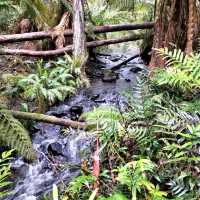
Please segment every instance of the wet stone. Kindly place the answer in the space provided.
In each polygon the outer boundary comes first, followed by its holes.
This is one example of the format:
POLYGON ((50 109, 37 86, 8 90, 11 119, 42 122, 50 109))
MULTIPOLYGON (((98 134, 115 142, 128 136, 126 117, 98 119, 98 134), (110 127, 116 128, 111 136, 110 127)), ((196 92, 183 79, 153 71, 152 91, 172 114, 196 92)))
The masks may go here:
POLYGON ((54 107, 51 111, 47 112, 48 115, 52 115, 58 117, 66 116, 69 112, 70 107, 66 105, 62 105, 60 106, 54 107))
POLYGON ((118 76, 116 73, 111 70, 104 70, 104 74, 102 80, 104 82, 113 82, 117 80, 118 76))
POLYGON ((96 100, 93 102, 98 103, 106 103, 106 100, 104 99, 98 99, 100 100, 96 100))
POLYGON ((119 60, 123 57, 120 55, 113 55, 111 56, 110 56, 109 60, 110 60, 114 62, 120 61, 119 60))
POLYGON ((36 200, 38 199, 34 196, 28 196, 25 194, 24 194, 20 196, 15 199, 16 200, 36 200))
POLYGON ((135 67, 130 70, 130 71, 134 73, 137 73, 142 71, 142 69, 138 67, 135 67))
POLYGON ((92 101, 96 101, 100 96, 100 94, 96 94, 94 95, 90 98, 92 101))
POLYGON ((72 106, 70 109, 70 113, 73 115, 79 115, 80 116, 83 112, 83 107, 81 106, 72 106))
POLYGON ((125 81, 127 82, 131 82, 131 79, 126 78, 125 81))
POLYGON ((21 160, 17 161, 16 162, 12 164, 11 168, 13 171, 16 177, 17 176, 22 177, 26 177, 26 176, 28 169, 28 164, 25 163, 21 160))
POLYGON ((48 153, 52 154, 53 156, 57 156, 62 155, 62 153, 63 149, 62 144, 61 144, 57 142, 53 143, 51 143, 48 147, 48 153))

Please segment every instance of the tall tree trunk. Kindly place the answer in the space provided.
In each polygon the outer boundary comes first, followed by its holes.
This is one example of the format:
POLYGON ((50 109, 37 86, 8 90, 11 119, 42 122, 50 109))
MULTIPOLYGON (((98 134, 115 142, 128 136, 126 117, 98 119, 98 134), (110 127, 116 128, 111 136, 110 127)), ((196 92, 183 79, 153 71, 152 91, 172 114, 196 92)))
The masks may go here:
POLYGON ((187 53, 191 53, 192 49, 193 38, 195 30, 196 16, 195 13, 196 8, 195 4, 196 0, 160 0, 159 4, 157 5, 156 16, 155 31, 153 45, 153 50, 150 65, 150 67, 159 67, 164 66, 164 63, 162 57, 157 56, 154 49, 166 47, 170 48, 174 47, 181 49, 187 53))
POLYGON ((193 49, 193 40, 195 32, 195 22, 196 24, 195 10, 196 0, 189 0, 189 17, 188 22, 187 37, 186 49, 185 50, 186 54, 191 54, 193 49))
POLYGON ((88 81, 85 70, 85 66, 87 61, 88 56, 86 44, 85 26, 84 13, 84 0, 74 0, 73 3, 73 12, 74 10, 73 17, 73 55, 76 63, 77 61, 80 65, 81 74, 81 78, 87 85, 88 83, 88 81))

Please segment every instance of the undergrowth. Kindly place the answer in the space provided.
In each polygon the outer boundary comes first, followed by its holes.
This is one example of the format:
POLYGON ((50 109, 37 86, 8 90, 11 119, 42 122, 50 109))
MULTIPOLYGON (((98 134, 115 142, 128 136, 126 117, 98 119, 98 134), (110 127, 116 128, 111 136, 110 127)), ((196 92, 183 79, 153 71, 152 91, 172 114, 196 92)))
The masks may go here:
MULTIPOLYGON (((163 85, 158 86, 158 76, 149 78, 142 74, 138 76, 137 85, 131 93, 126 94, 128 104, 125 110, 118 109, 110 106, 97 108, 95 110, 84 115, 88 123, 96 124, 96 128, 90 131, 95 132, 100 141, 100 174, 98 178, 99 183, 98 194, 94 187, 95 181, 90 183, 87 180, 88 175, 83 169, 83 175, 74 179, 73 183, 79 187, 79 192, 75 194, 66 192, 63 196, 67 199, 95 199, 94 196, 99 200, 138 200, 142 199, 161 200, 171 199, 182 200, 197 200, 200 196, 200 171, 199 167, 200 161, 199 155, 200 121, 199 115, 200 107, 199 99, 198 95, 189 96, 190 92, 198 93, 198 87, 193 87, 194 80, 198 82, 198 70, 192 61, 198 64, 197 56, 182 59, 183 63, 172 60, 169 67, 174 68, 180 68, 187 71, 186 75, 195 78, 184 85, 177 82, 172 86, 171 79, 166 77, 165 86, 171 90, 163 90, 163 85), (190 68, 183 64, 185 59, 190 65, 190 68), (196 72, 190 71, 191 67, 196 72), (181 90, 177 94, 177 88, 181 90)), ((172 77, 176 78, 176 74, 170 70, 166 72, 160 71, 162 78, 167 72, 172 77)), ((66 191, 70 191, 70 184, 66 191)), ((174 59, 177 60, 177 54, 174 59)))
POLYGON ((30 161, 34 161, 36 158, 36 154, 32 146, 31 138, 30 137, 28 132, 19 121, 12 116, 8 111, 0 108, 0 140, 1 146, 5 146, 6 145, 13 149, 14 149, 21 155, 25 158, 30 161))

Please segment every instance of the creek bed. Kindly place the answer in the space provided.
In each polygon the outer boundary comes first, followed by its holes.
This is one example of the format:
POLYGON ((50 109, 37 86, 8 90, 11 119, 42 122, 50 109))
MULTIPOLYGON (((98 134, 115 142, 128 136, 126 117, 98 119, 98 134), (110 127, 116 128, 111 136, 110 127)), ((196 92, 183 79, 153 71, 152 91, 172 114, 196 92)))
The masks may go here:
MULTIPOLYGON (((76 130, 70 128, 66 129, 60 126, 38 123, 35 126, 35 132, 32 139, 34 148, 35 148, 38 156, 37 163, 29 164, 19 158, 13 162, 12 166, 15 176, 15 182, 12 195, 8 196, 3 200, 38 200, 40 196, 51 191, 53 184, 65 183, 66 184, 75 176, 79 175, 82 161, 86 159, 90 159, 93 151, 93 139, 94 135, 85 132, 81 130, 76 130)), ((122 66, 119 70, 113 71, 109 69, 112 65, 121 60, 127 59, 125 55, 99 55, 95 61, 90 61, 88 64, 88 76, 90 77, 91 87, 86 89, 80 89, 77 94, 64 102, 51 108, 47 113, 48 114, 60 117, 69 118, 74 120, 78 119, 81 114, 89 111, 96 107, 103 105, 108 105, 117 106, 123 108, 126 104, 126 100, 122 93, 127 90, 133 90, 133 88, 136 84, 136 78, 139 71, 147 70, 139 58, 132 61, 125 66, 122 66)))

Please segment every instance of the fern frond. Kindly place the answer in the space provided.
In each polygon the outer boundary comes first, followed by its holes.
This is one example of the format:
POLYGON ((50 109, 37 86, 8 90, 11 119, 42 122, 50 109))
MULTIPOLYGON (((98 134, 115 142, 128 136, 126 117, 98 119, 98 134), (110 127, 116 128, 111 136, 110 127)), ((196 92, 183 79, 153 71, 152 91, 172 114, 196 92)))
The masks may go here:
POLYGON ((31 161, 35 160, 36 156, 34 149, 33 149, 31 140, 29 134, 25 129, 21 123, 17 120, 10 114, 6 111, 4 110, 0 110, 0 140, 3 145, 6 145, 16 150, 20 155, 24 156, 27 160, 31 160, 31 161))
POLYGON ((108 4, 115 8, 117 8, 121 10, 132 10, 134 9, 135 1, 133 0, 109 0, 108 2, 110 3, 108 4))

